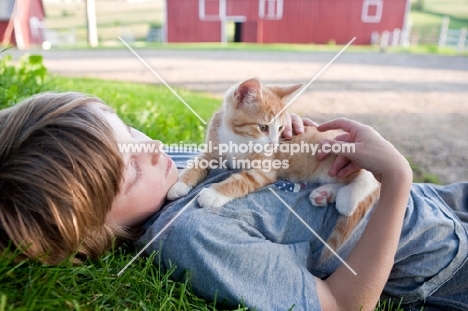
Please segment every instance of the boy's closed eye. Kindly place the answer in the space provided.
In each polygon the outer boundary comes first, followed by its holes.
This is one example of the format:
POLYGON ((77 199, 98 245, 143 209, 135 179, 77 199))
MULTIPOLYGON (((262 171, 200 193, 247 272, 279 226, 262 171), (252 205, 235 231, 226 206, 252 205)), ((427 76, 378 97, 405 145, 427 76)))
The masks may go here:
POLYGON ((140 167, 135 159, 134 158, 131 162, 131 165, 135 172, 135 176, 130 186, 130 188, 134 186, 140 181, 142 176, 142 172, 140 167))

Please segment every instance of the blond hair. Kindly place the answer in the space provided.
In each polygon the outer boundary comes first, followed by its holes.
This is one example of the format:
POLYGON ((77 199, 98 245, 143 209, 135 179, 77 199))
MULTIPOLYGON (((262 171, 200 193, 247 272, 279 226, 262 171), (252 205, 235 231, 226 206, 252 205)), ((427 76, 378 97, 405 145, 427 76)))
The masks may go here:
POLYGON ((43 93, 32 97, 10 108, 0 110, 0 251, 13 248, 21 253, 20 259, 30 258, 53 264, 69 259, 76 262, 88 257, 95 258, 111 247, 114 238, 120 236, 125 237, 129 236, 123 228, 110 226, 105 223, 106 216, 111 208, 114 197, 118 194, 123 175, 124 164, 118 150, 117 142, 109 125, 97 109, 110 110, 100 99, 82 94, 70 92, 66 93, 43 93))

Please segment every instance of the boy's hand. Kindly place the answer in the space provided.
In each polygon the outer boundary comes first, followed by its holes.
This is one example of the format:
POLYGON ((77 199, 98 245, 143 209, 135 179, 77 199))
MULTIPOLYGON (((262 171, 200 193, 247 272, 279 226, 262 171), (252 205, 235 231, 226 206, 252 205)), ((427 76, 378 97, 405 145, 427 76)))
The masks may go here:
POLYGON ((286 122, 284 131, 282 133, 282 137, 286 139, 290 139, 293 135, 297 135, 300 134, 304 132, 304 126, 318 126, 318 124, 311 120, 307 118, 302 118, 296 114, 292 114, 286 113, 286 122))
MULTIPOLYGON (((349 172, 361 167, 373 173, 376 178, 380 181, 385 177, 390 176, 394 176, 398 173, 409 173, 411 170, 407 161, 390 142, 386 140, 376 131, 371 127, 352 120, 342 118, 323 123, 316 128, 320 131, 325 131, 335 129, 340 129, 346 132, 338 136, 333 140, 323 141, 322 144, 328 143, 332 146, 353 143, 355 147, 352 153, 345 153, 345 148, 327 148, 332 149, 330 153, 336 155, 337 157, 329 173, 341 174, 345 175, 349 172)), ((321 160, 327 157, 327 154, 319 153, 316 159, 321 160)))

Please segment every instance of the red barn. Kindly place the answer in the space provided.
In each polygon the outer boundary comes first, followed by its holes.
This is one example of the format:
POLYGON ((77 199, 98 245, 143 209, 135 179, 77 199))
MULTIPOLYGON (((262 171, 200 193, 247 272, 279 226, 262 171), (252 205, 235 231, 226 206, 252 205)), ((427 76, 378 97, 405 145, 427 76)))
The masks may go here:
POLYGON ((332 42, 339 44, 347 43, 356 36, 355 44, 370 44, 372 32, 394 31, 394 29, 403 29, 410 6, 410 0, 234 0, 167 0, 166 33, 166 42, 225 42, 229 40, 238 42, 277 43, 313 43, 322 44, 332 42))
POLYGON ((11 44, 15 45, 20 49, 24 49, 28 48, 32 45, 41 45, 45 41, 44 28, 44 20, 45 14, 42 0, 0 0, 0 42, 4 44, 11 44))

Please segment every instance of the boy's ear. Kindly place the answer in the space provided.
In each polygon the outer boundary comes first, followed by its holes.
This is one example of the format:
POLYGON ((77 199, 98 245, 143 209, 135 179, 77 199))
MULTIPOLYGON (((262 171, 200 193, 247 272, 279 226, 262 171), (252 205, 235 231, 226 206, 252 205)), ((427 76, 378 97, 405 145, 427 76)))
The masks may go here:
POLYGON ((251 103, 255 101, 259 101, 262 96, 262 86, 260 81, 256 78, 252 78, 241 83, 235 91, 234 93, 234 97, 236 100, 238 106, 251 103))

